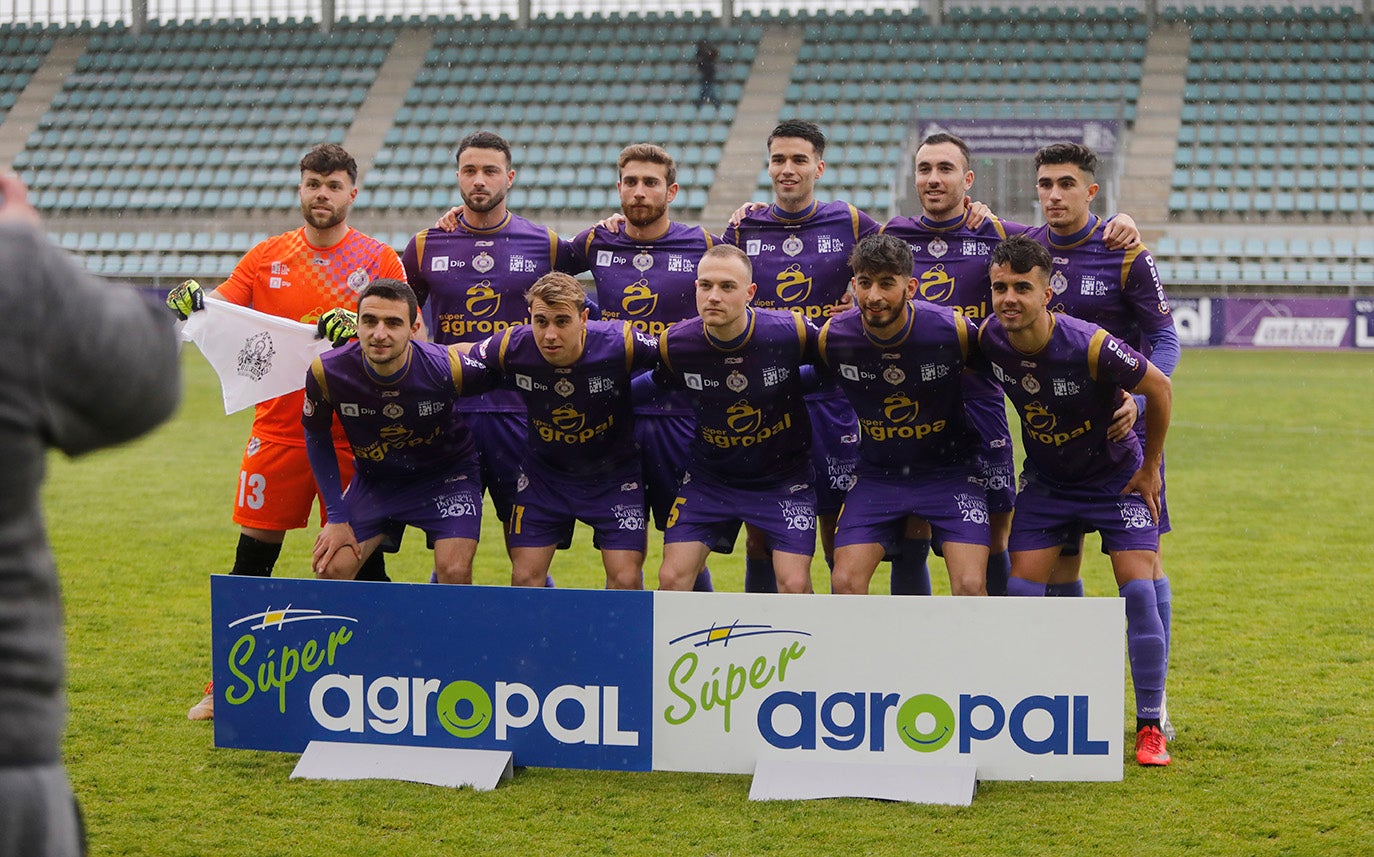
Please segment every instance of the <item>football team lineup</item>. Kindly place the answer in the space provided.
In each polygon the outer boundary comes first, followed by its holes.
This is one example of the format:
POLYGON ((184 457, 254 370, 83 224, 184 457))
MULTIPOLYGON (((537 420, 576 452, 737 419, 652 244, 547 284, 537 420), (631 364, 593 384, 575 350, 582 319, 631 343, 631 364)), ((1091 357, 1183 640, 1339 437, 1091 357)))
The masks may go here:
MULTIPOLYGON (((647 143, 625 146, 617 161, 622 213, 567 240, 506 210, 514 173, 509 142, 491 131, 472 132, 456 146, 456 173, 463 204, 411 240, 398 260, 389 248, 346 225, 357 194, 355 162, 341 146, 321 143, 301 160, 300 204, 305 226, 255 246, 212 296, 278 316, 312 321, 336 347, 315 359, 303 392, 260 403, 240 476, 261 489, 234 511, 242 530, 232 574, 271 574, 285 532, 305 525, 317 489, 327 520, 314 546, 312 569, 321 578, 386 580, 385 559, 407 525, 423 530, 433 548, 435 582, 471 583, 485 491, 502 523, 513 585, 552 586, 553 558, 578 520, 591 526, 609 589, 642 589, 649 522, 664 532, 658 588, 711 590, 710 554, 746 531, 745 591, 809 593, 817 540, 837 593, 867 593, 879 563, 891 559, 893 594, 930 594, 929 553, 944 557, 953 595, 1079 596, 1082 534, 1099 531, 1127 608, 1142 765, 1167 765, 1164 685, 1171 593, 1157 547, 1169 524, 1161 474, 1179 343, 1156 268, 1130 219, 1095 216, 1097 156, 1080 143, 1046 145, 1033 160, 1045 225, 1026 227, 970 206, 971 154, 962 139, 942 131, 923 140, 914 160, 923 213, 880 224, 847 203, 816 200, 815 183, 824 172, 825 134, 812 122, 785 119, 765 141, 774 200, 742 208, 721 236, 670 220, 677 166, 666 149, 647 143), (1019 515, 1006 399, 1019 414, 1027 457, 1019 515), (591 272, 591 290, 572 275, 591 272)), ((168 295, 168 305, 184 317, 206 307, 204 290, 190 280, 168 295)), ((191 716, 214 715, 212 691, 191 716)))

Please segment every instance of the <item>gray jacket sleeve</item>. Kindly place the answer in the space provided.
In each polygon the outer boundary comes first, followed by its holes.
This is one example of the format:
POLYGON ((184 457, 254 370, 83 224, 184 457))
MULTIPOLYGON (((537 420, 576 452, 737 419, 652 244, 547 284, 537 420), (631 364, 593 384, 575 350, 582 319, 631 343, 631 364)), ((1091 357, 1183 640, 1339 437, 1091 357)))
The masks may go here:
POLYGON ((24 397, 35 408, 32 425, 47 444, 75 454, 129 440, 159 424, 173 412, 180 394, 178 357, 172 315, 127 287, 110 284, 85 272, 36 230, 14 225, 0 226, 0 280, 6 316, 32 317, 21 337, 28 357, 17 355, 24 370, 16 380, 32 384, 24 397))

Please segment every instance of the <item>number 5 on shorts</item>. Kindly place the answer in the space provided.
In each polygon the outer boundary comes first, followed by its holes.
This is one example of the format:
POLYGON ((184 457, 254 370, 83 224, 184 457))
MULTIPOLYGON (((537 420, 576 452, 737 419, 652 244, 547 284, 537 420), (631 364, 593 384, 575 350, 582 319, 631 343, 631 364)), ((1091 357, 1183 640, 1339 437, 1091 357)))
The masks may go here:
POLYGON ((677 497, 674 502, 667 517, 665 524, 665 529, 672 528, 675 524, 679 516, 680 508, 685 501, 684 497, 677 497))

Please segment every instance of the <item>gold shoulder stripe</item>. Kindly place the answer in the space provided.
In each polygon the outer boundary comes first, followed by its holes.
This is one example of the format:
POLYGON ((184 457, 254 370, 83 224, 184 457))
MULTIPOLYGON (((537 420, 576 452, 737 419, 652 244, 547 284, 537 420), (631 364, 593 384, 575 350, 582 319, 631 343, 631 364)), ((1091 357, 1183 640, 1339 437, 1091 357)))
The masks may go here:
POLYGON ((848 206, 851 218, 851 225, 855 241, 859 240, 860 224, 860 213, 856 206, 849 202, 848 206))
POLYGON ((1098 369, 1100 353, 1107 336, 1107 331, 1099 327, 1093 335, 1088 346, 1088 367, 1091 377, 1094 381, 1098 380, 1098 369))
POLYGON ((792 314, 799 341, 800 354, 805 355, 807 342, 807 331, 804 319, 799 313, 790 313, 792 314))
POLYGON ((989 219, 998 235, 1001 240, 1005 240, 1007 236, 1004 224, 993 214, 989 219))
POLYGON ((1144 244, 1137 241, 1137 244, 1126 251, 1123 256, 1119 280, 1119 288, 1124 289, 1131 268, 1134 262, 1145 248, 1144 244))
POLYGON ((825 321, 819 332, 817 347, 818 353, 822 361, 829 365, 827 350, 827 346, 829 329, 833 320, 833 317, 825 321))
POLYGON ((331 401, 325 373, 321 357, 317 356, 312 362, 310 371, 315 379, 326 402, 331 401))
POLYGON ((967 323, 964 316, 955 313, 953 318, 955 325, 956 335, 958 340, 962 359, 966 362, 969 350, 968 331, 967 323))
POLYGON ((622 322, 622 328, 625 356, 626 370, 629 371, 633 368, 634 352, 634 342, 632 326, 626 322, 622 322))
POLYGON ((665 367, 672 371, 668 349, 669 336, 676 324, 668 326, 660 335, 659 340, 659 347, 660 359, 665 367))
POLYGON ((461 394, 463 386, 463 376, 461 356, 454 346, 450 345, 447 349, 449 359, 451 378, 453 382, 455 390, 461 394))
POLYGON ((506 370, 506 355, 507 349, 510 343, 511 336, 516 327, 510 327, 501 332, 498 353, 498 364, 503 371, 506 370))
POLYGON ((555 270, 558 260, 558 246, 559 240, 557 234, 551 229, 547 229, 550 242, 550 257, 549 266, 550 270, 555 270))

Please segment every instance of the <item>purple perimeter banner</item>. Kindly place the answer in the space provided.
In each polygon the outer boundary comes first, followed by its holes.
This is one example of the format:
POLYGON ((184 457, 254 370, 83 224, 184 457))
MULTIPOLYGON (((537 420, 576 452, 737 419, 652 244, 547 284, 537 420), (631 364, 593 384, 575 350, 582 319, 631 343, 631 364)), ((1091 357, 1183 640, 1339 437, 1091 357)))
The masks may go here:
POLYGON ((1207 346, 1328 349, 1347 348, 1374 349, 1374 299, 1267 297, 1262 298, 1184 298, 1171 300, 1174 319, 1181 343, 1186 346, 1207 346))

